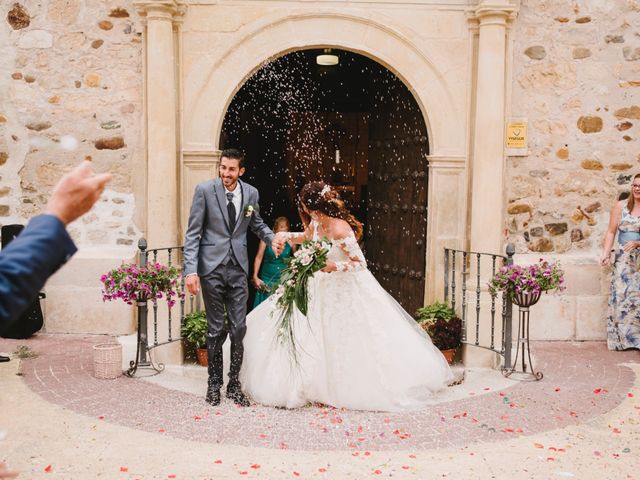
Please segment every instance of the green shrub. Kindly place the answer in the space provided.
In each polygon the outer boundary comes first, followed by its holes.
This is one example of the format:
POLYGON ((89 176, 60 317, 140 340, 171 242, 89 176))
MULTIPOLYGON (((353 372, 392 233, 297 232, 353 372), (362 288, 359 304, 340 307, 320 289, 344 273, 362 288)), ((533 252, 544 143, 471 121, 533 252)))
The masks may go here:
POLYGON ((435 346, 441 350, 455 349, 461 346, 462 320, 456 316, 451 307, 444 303, 435 302, 417 310, 417 321, 421 326, 430 336, 435 346))
POLYGON ((187 344, 195 348, 206 348, 206 336, 208 329, 208 325, 205 311, 196 311, 185 315, 183 325, 181 329, 181 335, 187 344))

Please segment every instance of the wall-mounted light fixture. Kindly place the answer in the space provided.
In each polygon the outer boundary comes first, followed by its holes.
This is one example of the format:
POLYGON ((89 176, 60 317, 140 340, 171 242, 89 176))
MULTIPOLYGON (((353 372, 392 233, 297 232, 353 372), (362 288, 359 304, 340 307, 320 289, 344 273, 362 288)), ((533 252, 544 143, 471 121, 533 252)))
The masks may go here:
POLYGON ((323 54, 317 55, 316 59, 317 65, 327 66, 331 66, 339 64, 339 58, 337 55, 333 54, 330 48, 325 48, 323 54))

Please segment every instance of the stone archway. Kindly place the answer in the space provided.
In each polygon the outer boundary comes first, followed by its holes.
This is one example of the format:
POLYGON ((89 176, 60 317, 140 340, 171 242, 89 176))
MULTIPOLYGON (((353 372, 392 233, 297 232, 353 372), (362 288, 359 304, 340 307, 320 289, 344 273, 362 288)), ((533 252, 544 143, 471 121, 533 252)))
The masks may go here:
POLYGON ((429 208, 427 221, 429 233, 426 248, 426 298, 434 298, 437 270, 437 258, 444 243, 461 245, 464 239, 466 216, 466 180, 464 176, 466 160, 467 140, 459 131, 466 131, 465 95, 456 94, 445 73, 436 67, 447 62, 435 46, 425 45, 418 47, 416 34, 406 29, 396 28, 383 20, 342 14, 336 10, 310 15, 274 16, 260 19, 244 28, 237 36, 237 40, 213 61, 205 57, 192 64, 187 75, 189 87, 184 96, 184 122, 182 155, 183 219, 187 211, 193 184, 216 173, 219 134, 227 107, 243 83, 268 60, 301 48, 332 47, 351 51, 368 57, 386 67, 402 80, 412 93, 421 111, 429 133, 431 154, 424 160, 429 169, 429 208))

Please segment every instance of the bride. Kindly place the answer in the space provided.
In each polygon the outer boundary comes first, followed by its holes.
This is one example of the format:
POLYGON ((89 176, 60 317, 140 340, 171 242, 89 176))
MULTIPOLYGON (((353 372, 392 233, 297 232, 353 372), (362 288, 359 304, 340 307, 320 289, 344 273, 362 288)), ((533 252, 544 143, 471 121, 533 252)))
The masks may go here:
POLYGON ((282 234, 292 244, 325 237, 332 243, 325 268, 310 279, 308 285, 309 299, 306 319, 297 309, 293 319, 298 361, 292 361, 289 347, 278 340, 279 312, 274 295, 247 315, 247 331, 244 339, 245 355, 240 377, 246 393, 261 404, 291 408, 300 407, 311 402, 358 410, 393 411, 419 408, 427 403, 434 392, 446 386, 452 379, 452 373, 444 357, 414 320, 381 286, 367 268, 365 259, 357 241, 362 235, 362 225, 347 210, 337 191, 322 182, 309 182, 299 194, 299 212, 306 227, 304 232, 282 234))

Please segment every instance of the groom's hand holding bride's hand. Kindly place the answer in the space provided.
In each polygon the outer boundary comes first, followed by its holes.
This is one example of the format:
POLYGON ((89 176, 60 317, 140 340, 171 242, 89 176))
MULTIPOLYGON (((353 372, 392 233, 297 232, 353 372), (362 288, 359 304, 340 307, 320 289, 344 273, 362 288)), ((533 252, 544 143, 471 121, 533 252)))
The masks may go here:
POLYGON ((284 249, 285 244, 287 240, 286 234, 283 232, 279 232, 275 234, 275 235, 272 241, 272 245, 271 246, 274 253, 278 258, 284 249))
POLYGON ((191 295, 197 296, 199 292, 200 288, 200 282, 199 277, 196 273, 191 275, 186 276, 186 285, 187 289, 191 295))

